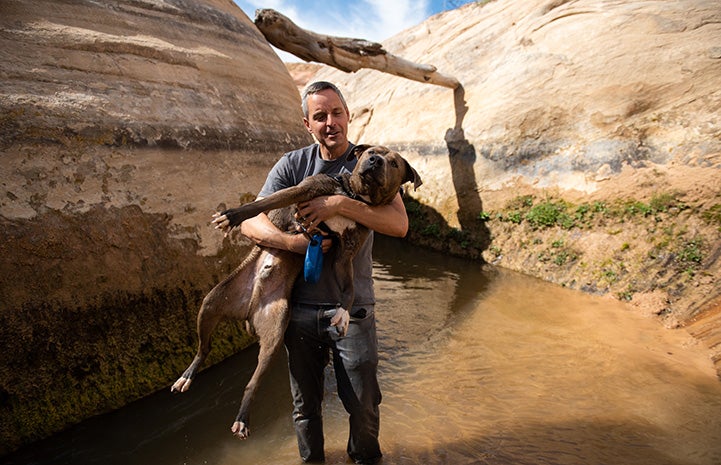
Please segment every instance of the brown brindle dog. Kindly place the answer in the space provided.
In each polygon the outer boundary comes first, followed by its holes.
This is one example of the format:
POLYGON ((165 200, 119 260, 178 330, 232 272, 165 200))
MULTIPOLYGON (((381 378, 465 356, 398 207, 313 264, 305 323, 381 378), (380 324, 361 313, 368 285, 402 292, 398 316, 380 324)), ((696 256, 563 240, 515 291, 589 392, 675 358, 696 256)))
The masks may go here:
MULTIPOLYGON (((219 321, 230 318, 246 321, 259 340, 258 364, 244 391, 239 412, 231 429, 236 436, 244 440, 249 434, 249 408, 259 384, 273 356, 281 345, 289 317, 289 299, 294 281, 303 268, 303 256, 292 252, 259 246, 255 246, 237 269, 210 291, 203 301, 197 317, 198 351, 191 364, 171 388, 172 392, 186 392, 198 370, 210 351, 211 335, 219 321)), ((296 186, 280 190, 266 197, 233 209, 222 211, 214 223, 228 222, 227 227, 231 228, 263 212, 267 212, 272 222, 283 231, 296 230, 291 206, 320 196, 337 194, 349 196, 373 205, 390 204, 404 183, 413 181, 415 189, 422 184, 419 174, 397 153, 380 146, 358 145, 349 156, 359 158, 353 173, 334 176, 320 174, 306 178, 296 186)), ((325 222, 338 239, 326 258, 332 260, 333 270, 341 284, 342 296, 334 317, 339 333, 344 335, 349 323, 349 314, 354 298, 352 260, 369 234, 369 229, 344 217, 334 217, 325 222)))

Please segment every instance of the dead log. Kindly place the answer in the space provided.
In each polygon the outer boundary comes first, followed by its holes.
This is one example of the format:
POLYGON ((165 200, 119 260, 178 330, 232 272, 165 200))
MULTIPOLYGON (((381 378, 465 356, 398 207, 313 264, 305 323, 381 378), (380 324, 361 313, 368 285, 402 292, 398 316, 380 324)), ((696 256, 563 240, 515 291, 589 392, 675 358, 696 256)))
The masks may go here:
POLYGON ((306 61, 320 62, 334 67, 346 72, 354 72, 362 68, 369 68, 417 81, 457 89, 460 84, 457 79, 440 74, 434 66, 412 62, 388 53, 381 44, 360 39, 335 37, 322 35, 300 28, 285 16, 272 9, 258 9, 256 13, 255 24, 270 43, 277 48, 290 53, 306 61))

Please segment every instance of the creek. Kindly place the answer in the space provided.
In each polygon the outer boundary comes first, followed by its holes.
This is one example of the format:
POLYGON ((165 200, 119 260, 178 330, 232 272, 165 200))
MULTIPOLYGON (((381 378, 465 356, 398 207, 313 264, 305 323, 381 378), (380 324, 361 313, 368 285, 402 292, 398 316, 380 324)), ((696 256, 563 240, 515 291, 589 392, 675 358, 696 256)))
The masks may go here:
MULTIPOLYGON (((706 350, 681 330, 665 330, 656 321, 636 315, 629 306, 609 298, 588 295, 512 272, 415 248, 404 242, 377 237, 375 268, 380 362, 379 377, 384 397, 381 407, 381 441, 385 465, 486 464, 721 465, 721 387, 706 350)), ((255 367, 256 345, 201 373, 186 394, 172 395, 167 388, 120 410, 94 418, 0 460, 12 464, 253 465, 300 464, 290 416, 291 404, 284 354, 276 358, 262 384, 251 413, 251 437, 246 441, 236 440, 230 432, 244 386, 255 367)), ((334 378, 328 367, 324 410, 327 464, 346 464, 347 417, 335 393, 334 378)))

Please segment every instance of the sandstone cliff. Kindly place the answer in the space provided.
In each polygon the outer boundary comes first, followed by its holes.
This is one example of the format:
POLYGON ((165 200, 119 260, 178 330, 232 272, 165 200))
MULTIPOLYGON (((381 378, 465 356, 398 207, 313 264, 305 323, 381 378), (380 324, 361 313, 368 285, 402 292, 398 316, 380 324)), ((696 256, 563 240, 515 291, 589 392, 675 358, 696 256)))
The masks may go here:
MULTIPOLYGON (((241 194, 257 192, 270 166, 285 149, 311 142, 301 123, 300 100, 292 79, 250 20, 229 0, 30 1, 10 0, 0 2, 0 340, 0 455, 23 442, 41 437, 88 416, 114 408, 169 384, 193 358, 195 339, 195 317, 201 298, 238 261, 244 245, 232 246, 209 227, 210 217, 221 202, 237 204, 241 194)), ((249 343, 244 332, 231 327, 215 343, 215 360, 249 343)))
POLYGON ((324 67, 311 78, 333 80, 343 89, 352 108, 351 137, 357 142, 385 144, 403 150, 426 181, 408 206, 415 219, 414 240, 547 279, 569 287, 625 299, 650 314, 659 315, 668 327, 685 326, 710 347, 721 374, 721 179, 721 3, 698 0, 670 2, 578 0, 499 0, 472 4, 439 15, 384 42, 387 51, 415 62, 435 65, 442 73, 458 78, 464 87, 455 92, 364 69, 351 75, 324 67))

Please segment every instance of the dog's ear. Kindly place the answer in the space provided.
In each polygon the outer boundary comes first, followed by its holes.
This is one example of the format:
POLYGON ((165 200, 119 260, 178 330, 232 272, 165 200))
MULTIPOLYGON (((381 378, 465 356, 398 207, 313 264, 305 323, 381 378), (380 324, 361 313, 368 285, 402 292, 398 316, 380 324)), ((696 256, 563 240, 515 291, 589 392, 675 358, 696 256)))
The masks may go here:
POLYGON ((403 158, 406 168, 406 173, 405 178, 403 182, 413 182, 414 186, 414 191, 423 184, 423 182, 420 177, 416 170, 403 158))
POLYGON ((356 145, 350 153, 347 158, 348 161, 359 158, 360 155, 366 150, 372 146, 370 145, 356 145))

